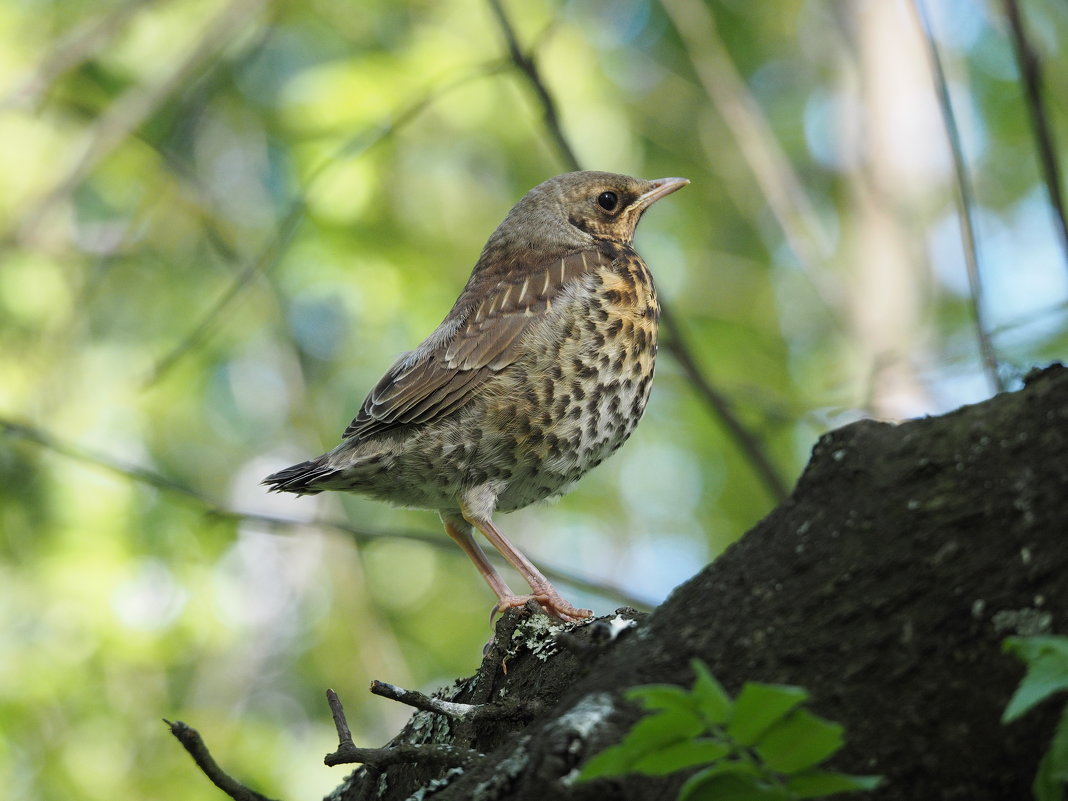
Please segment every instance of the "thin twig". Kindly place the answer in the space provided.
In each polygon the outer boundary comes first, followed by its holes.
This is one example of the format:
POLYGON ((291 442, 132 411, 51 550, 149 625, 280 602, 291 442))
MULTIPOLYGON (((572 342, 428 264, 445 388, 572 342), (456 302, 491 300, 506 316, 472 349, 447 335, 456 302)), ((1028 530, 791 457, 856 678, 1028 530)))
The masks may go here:
POLYGON ((370 686, 371 693, 421 710, 443 715, 453 719, 464 719, 469 717, 480 705, 452 702, 432 697, 417 691, 405 689, 392 684, 372 679, 370 686))
MULTIPOLYGON (((665 303, 661 300, 662 318, 669 337, 663 348, 674 356, 692 382, 700 397, 714 416, 720 419, 749 460, 775 500, 783 500, 788 493, 756 435, 750 433, 733 413, 723 394, 716 389, 710 379, 702 373, 698 362, 677 328, 673 325, 665 303)), ((499 0, 489 0, 507 43, 512 61, 528 80, 542 104, 545 123, 559 150, 562 160, 573 170, 582 169, 561 127, 554 100, 531 58, 523 54, 511 22, 499 0)), ((795 205, 806 208, 800 200, 795 205)))
POLYGON ((1054 146, 1051 125, 1043 96, 1041 66, 1039 58, 1028 38, 1018 0, 1003 0, 1006 17, 1009 21, 1015 55, 1026 93, 1026 101, 1036 142, 1040 165, 1054 215, 1054 223, 1060 237, 1062 250, 1068 261, 1068 219, 1066 215, 1062 191, 1059 164, 1054 146))
POLYGON ((377 748, 362 748, 355 745, 339 698, 333 690, 327 690, 327 698, 339 739, 338 749, 324 758, 324 763, 330 767, 342 764, 362 763, 379 769, 398 764, 415 763, 449 767, 468 765, 484 756, 481 752, 445 744, 401 744, 377 748))
POLYGON ((373 680, 369 690, 374 694, 422 710, 445 716, 451 719, 472 721, 529 719, 536 715, 539 710, 538 703, 506 701, 488 704, 470 704, 453 702, 433 697, 417 691, 405 689, 385 682, 373 680))
POLYGON ((533 58, 525 54, 520 46, 513 26, 503 7, 501 0, 488 0, 490 4, 506 42, 512 62, 525 76, 537 96, 542 109, 545 123, 567 167, 573 172, 581 169, 577 156, 563 132, 558 111, 554 100, 541 77, 533 58))
MULTIPOLYGON (((0 417, 0 433, 29 442, 63 456, 119 475, 124 478, 162 490, 193 502, 207 515, 225 520, 256 523, 277 530, 308 528, 330 529, 349 535, 357 545, 384 539, 399 539, 423 543, 452 554, 459 554, 450 541, 440 535, 404 530, 389 530, 375 531, 358 528, 338 521, 326 520, 303 521, 255 512, 244 512, 228 508, 192 489, 157 472, 121 461, 62 440, 35 426, 0 417)), ((582 576, 562 568, 544 567, 544 571, 549 578, 627 605, 647 610, 652 605, 648 599, 637 598, 622 588, 582 576)), ((491 558, 498 560, 495 553, 491 558)))
POLYGON ((326 695, 331 712, 339 738, 339 748, 343 748, 354 747, 354 742, 352 737, 351 730, 347 722, 341 702, 336 692, 331 689, 327 689, 326 695))
POLYGON ((273 801, 243 785, 220 768, 211 755, 198 732, 180 721, 171 722, 164 719, 171 732, 183 746, 204 774, 221 790, 235 801, 273 801))
POLYGON ((685 347, 683 334, 667 310, 661 309, 661 323, 668 335, 663 347, 673 355, 699 395, 722 422, 729 436, 746 456, 758 476, 771 496, 779 503, 789 495, 787 486, 767 455, 764 445, 753 432, 749 431, 735 414, 728 399, 704 375, 689 348, 685 347))
POLYGON ((983 304, 983 291, 979 261, 979 249, 975 231, 974 211, 975 205, 971 183, 964 156, 960 133, 953 109, 945 73, 924 0, 914 0, 914 6, 931 63, 936 91, 949 141, 956 177, 958 213, 970 290, 970 297, 975 328, 982 362, 992 389, 997 392, 1004 391, 1004 384, 998 368, 998 359, 987 329, 983 304))

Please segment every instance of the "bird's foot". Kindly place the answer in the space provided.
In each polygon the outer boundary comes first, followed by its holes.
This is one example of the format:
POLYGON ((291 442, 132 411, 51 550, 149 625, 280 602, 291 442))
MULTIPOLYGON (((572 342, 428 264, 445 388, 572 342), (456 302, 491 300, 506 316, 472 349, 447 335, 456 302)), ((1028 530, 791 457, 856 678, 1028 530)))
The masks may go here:
POLYGON ((537 602, 547 616, 563 622, 578 622, 593 617, 593 610, 578 609, 562 598, 555 590, 550 589, 526 595, 513 595, 501 597, 491 614, 504 613, 507 609, 522 607, 526 605, 528 601, 533 600, 537 602))

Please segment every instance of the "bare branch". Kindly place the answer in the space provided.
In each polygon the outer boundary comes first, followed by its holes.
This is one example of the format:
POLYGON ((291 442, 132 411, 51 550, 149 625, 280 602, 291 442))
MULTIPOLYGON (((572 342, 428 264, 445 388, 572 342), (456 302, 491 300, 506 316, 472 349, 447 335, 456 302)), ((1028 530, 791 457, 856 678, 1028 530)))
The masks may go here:
POLYGON ((485 756, 479 752, 451 745, 423 744, 403 744, 378 748, 362 748, 355 745, 339 698, 333 690, 327 690, 327 698, 339 737, 339 748, 324 758, 324 763, 330 767, 342 764, 362 763, 379 769, 402 763, 416 763, 450 767, 467 765, 485 756))
POLYGON ((479 752, 450 745, 418 744, 405 744, 378 748, 363 748, 352 745, 341 747, 336 751, 324 757, 324 764, 331 767, 343 764, 363 763, 379 769, 402 763, 414 763, 452 767, 468 765, 485 756, 479 752))
POLYGON ((243 785, 228 774, 219 766, 211 755, 198 732, 180 721, 172 722, 164 720, 171 732, 183 746, 204 774, 221 790, 235 801, 273 801, 243 785))
POLYGON ((327 689, 326 694, 339 739, 339 748, 355 747, 350 728, 347 722, 341 702, 336 692, 331 689, 327 689))
POLYGON ((372 679, 370 686, 371 693, 421 710, 443 715, 453 719, 463 719, 469 717, 480 705, 452 702, 430 697, 421 692, 405 689, 392 684, 372 679))
POLYGON ((940 55, 933 34, 930 21, 924 0, 914 0, 914 6, 922 34, 928 49, 937 95, 949 141, 956 176, 958 213, 970 290, 971 305, 981 359, 992 390, 998 392, 1005 391, 1004 383, 998 369, 998 359, 988 332, 983 305, 983 290, 979 262, 979 253, 973 216, 975 204, 971 183, 963 153, 960 133, 956 120, 940 55))
POLYGON ((453 702, 433 697, 417 691, 401 688, 389 683, 373 680, 369 688, 372 693, 421 710, 443 715, 451 719, 471 721, 529 719, 535 716, 540 710, 537 703, 520 703, 508 701, 486 704, 470 704, 453 702))
POLYGON ((1041 63, 1027 36, 1018 0, 1003 0, 1006 17, 1009 21, 1015 55, 1026 93, 1025 98, 1030 115, 1043 176, 1054 214, 1054 222, 1061 240, 1064 256, 1068 260, 1068 223, 1061 187, 1061 178, 1059 164, 1053 143, 1052 128, 1042 91, 1041 63))

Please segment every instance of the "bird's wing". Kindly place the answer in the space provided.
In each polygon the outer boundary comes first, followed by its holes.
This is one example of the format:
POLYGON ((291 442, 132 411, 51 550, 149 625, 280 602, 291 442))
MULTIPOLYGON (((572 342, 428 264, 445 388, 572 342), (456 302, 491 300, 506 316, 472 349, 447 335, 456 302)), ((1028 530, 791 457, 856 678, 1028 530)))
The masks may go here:
POLYGON ((456 410, 469 400, 477 387, 494 373, 513 363, 522 353, 524 335, 533 322, 550 311, 554 301, 568 285, 611 261, 611 256, 589 249, 533 266, 517 277, 503 279, 476 304, 472 305, 451 336, 442 338, 431 348, 422 347, 398 360, 368 395, 356 417, 345 431, 344 438, 363 436, 399 425, 424 423, 456 410))

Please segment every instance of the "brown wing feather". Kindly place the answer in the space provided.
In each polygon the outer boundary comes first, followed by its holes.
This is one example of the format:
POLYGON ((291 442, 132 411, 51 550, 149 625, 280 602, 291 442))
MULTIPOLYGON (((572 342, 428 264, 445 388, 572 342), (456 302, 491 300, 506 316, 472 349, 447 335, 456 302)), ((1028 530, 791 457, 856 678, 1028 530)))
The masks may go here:
MULTIPOLYGON (((583 251, 523 270, 522 277, 502 280, 476 303, 471 299, 463 321, 452 336, 442 340, 414 362, 410 354, 401 358, 369 393, 356 417, 345 431, 344 438, 367 435, 399 425, 427 422, 456 410, 469 400, 474 389, 494 373, 513 363, 522 352, 524 336, 532 322, 549 311, 553 302, 567 285, 611 261, 609 256, 596 251, 583 251)), ((466 299, 462 296, 457 305, 462 305, 466 299)))

